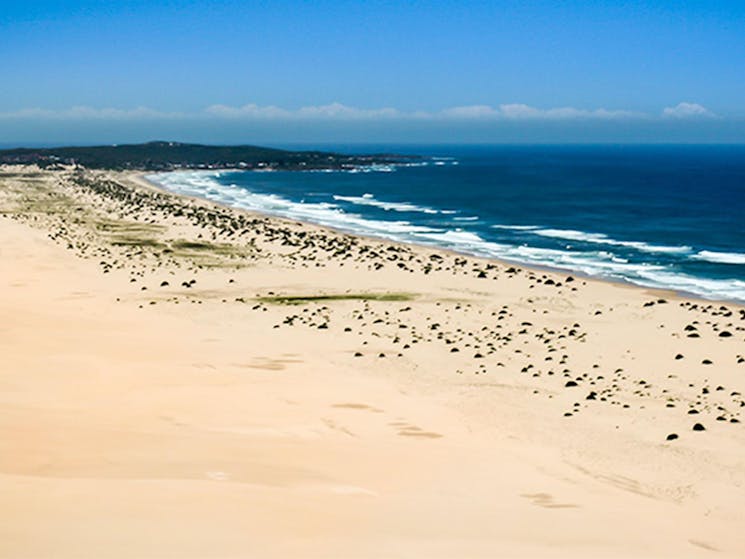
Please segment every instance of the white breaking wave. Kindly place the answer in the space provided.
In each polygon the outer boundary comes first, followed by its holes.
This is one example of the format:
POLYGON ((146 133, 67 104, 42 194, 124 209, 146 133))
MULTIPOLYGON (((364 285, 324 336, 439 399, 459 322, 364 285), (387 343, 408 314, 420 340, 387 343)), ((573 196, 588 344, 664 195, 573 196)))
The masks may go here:
POLYGON ((355 167, 339 169, 311 169, 299 172, 318 173, 349 173, 353 174, 362 173, 368 173, 383 172, 388 173, 396 171, 396 167, 411 166, 411 164, 405 163, 400 164, 375 164, 362 167, 355 167))
POLYGON ((693 251, 691 246, 675 246, 655 245, 639 241, 622 241, 611 238, 604 234, 598 233, 591 233, 574 230, 548 229, 539 229, 533 230, 533 234, 546 237, 557 238, 574 241, 632 248, 643 252, 660 253, 685 253, 693 251))
POLYGON ((589 242, 605 242, 608 236, 601 234, 585 233, 585 232, 574 230, 548 229, 537 229, 533 233, 541 236, 571 240, 589 242))
POLYGON ((464 221, 462 222, 478 221, 480 217, 476 216, 464 216, 462 217, 457 217, 453 218, 453 221, 464 221))
POLYGON ((707 251, 703 250, 689 257, 692 259, 705 261, 714 263, 735 264, 745 264, 745 254, 741 253, 707 251))
POLYGON ((634 282, 651 287, 661 287, 695 294, 708 299, 721 299, 745 301, 745 281, 733 279, 712 279, 696 277, 669 271, 650 270, 641 273, 642 280, 634 282))
POLYGON ((376 207, 389 211, 410 212, 419 212, 427 214, 439 214, 438 210, 432 208, 421 206, 406 202, 388 202, 376 199, 372 194, 366 193, 361 196, 351 196, 333 195, 333 199, 339 201, 343 201, 355 204, 376 207))
POLYGON ((540 227, 535 225, 512 225, 496 224, 491 226, 492 228, 499 229, 516 230, 523 231, 521 230, 528 231, 533 230, 540 229, 540 227))
MULTIPOLYGON (((637 269, 648 269, 651 265, 643 264, 629 264, 627 260, 618 257, 612 253, 604 251, 588 252, 580 252, 524 246, 516 246, 486 241, 477 234, 457 229, 443 232, 417 233, 415 238, 434 240, 438 245, 484 256, 515 260, 535 264, 582 271, 595 274, 612 275, 620 278, 637 269)), ((664 269, 661 265, 654 268, 664 269)))
POLYGON ((632 264, 608 252, 603 251, 593 252, 578 252, 523 246, 508 247, 503 257, 523 261, 529 263, 582 272, 588 275, 598 275, 602 277, 631 280, 639 271, 651 268, 664 269, 660 266, 645 264, 632 264))
MULTIPOLYGON (((413 236, 425 245, 435 241, 436 245, 485 257, 495 258, 528 264, 544 266, 613 279, 623 280, 645 285, 642 280, 649 281, 641 274, 665 270, 664 266, 641 263, 632 263, 607 251, 581 252, 525 246, 517 246, 491 242, 485 240, 475 233, 459 230, 429 233, 418 233, 413 236)), ((667 287, 661 283, 655 287, 667 287)))
POLYGON ((476 248, 493 244, 483 240, 478 234, 457 229, 455 230, 449 230, 442 232, 435 232, 422 234, 418 236, 428 239, 434 240, 441 244, 456 246, 468 246, 476 248))

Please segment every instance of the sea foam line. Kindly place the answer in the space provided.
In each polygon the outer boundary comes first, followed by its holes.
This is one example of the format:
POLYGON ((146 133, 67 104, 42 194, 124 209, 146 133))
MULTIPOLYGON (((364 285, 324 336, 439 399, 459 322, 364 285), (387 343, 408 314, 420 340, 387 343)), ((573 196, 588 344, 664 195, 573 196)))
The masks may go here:
POLYGON ((735 264, 741 264, 745 265, 745 254, 741 253, 724 252, 708 251, 704 250, 693 255, 689 258, 696 260, 700 260, 714 263, 735 264))
POLYGON ((664 270, 649 270, 640 272, 642 279, 634 283, 651 287, 661 287, 694 294, 707 299, 733 300, 745 302, 745 281, 733 279, 712 279, 696 277, 680 273, 676 273, 664 270))
POLYGON ((501 229, 523 231, 528 231, 540 229, 540 227, 536 225, 513 225, 499 224, 495 224, 490 227, 497 229, 501 229))
POLYGON ((410 212, 418 212, 428 214, 436 214, 440 213, 438 210, 424 206, 420 206, 407 202, 389 202, 376 199, 371 193, 366 193, 361 196, 354 196, 332 195, 333 199, 337 201, 341 201, 359 205, 377 207, 387 211, 410 212))
POLYGON ((627 241, 617 240, 600 233, 591 233, 574 230, 552 229, 535 229, 531 233, 541 236, 590 243, 631 248, 644 252, 657 253, 675 253, 682 254, 690 252, 693 250, 691 246, 677 246, 655 245, 639 241, 627 241))

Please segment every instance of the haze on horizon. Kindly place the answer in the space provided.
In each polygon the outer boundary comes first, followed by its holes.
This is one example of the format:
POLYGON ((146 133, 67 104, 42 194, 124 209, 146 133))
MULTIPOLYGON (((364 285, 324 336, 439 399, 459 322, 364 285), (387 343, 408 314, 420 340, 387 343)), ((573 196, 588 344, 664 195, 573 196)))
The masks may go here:
POLYGON ((628 142, 745 143, 745 40, 745 4, 661 1, 551 2, 424 2, 407 3, 334 1, 208 2, 204 0, 110 3, 91 0, 69 1, 42 0, 34 3, 10 1, 0 13, 2 84, 0 88, 0 143, 10 145, 113 143, 165 139, 211 143, 331 143, 354 142, 397 143, 569 143, 628 142))

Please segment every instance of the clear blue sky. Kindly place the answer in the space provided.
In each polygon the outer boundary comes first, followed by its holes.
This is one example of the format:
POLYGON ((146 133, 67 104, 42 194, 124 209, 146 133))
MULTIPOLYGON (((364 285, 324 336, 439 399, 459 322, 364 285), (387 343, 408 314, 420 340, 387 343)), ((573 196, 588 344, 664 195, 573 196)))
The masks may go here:
POLYGON ((154 137, 210 141, 439 141, 745 141, 745 1, 472 1, 468 2, 224 1, 4 1, 0 13, 0 142, 77 142, 142 140, 154 137))

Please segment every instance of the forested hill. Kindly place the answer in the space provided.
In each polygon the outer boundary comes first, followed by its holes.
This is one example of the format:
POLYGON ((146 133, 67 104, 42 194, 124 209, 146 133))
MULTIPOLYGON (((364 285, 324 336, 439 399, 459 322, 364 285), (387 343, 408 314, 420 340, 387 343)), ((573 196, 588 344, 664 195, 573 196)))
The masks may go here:
POLYGON ((219 146, 157 141, 139 144, 80 147, 39 148, 23 148, 0 150, 0 164, 37 164, 43 167, 65 164, 75 164, 94 169, 103 169, 160 171, 178 169, 198 169, 217 168, 296 170, 319 169, 341 169, 383 164, 403 163, 417 158, 392 154, 352 155, 318 151, 292 151, 247 145, 235 146, 219 146))

